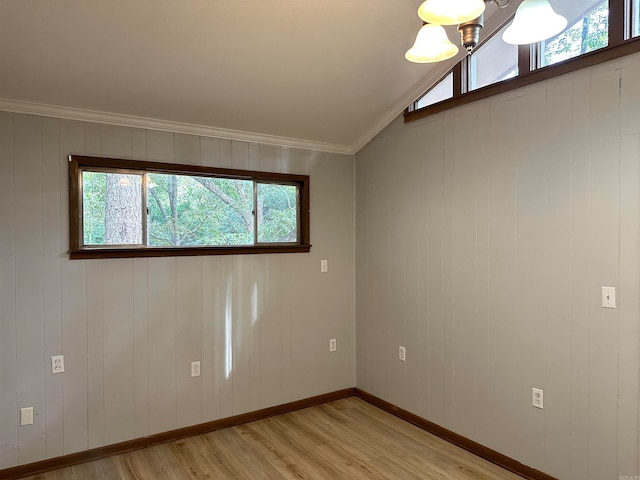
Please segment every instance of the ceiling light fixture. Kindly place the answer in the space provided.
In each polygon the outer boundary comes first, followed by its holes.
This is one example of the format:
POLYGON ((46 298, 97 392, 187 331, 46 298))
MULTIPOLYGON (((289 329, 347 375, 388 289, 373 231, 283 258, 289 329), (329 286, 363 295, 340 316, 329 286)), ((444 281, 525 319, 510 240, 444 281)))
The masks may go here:
POLYGON ((567 25, 567 19, 555 12, 547 0, 524 0, 517 10, 513 21, 509 27, 503 32, 503 40, 507 43, 519 45, 534 43, 553 37, 564 30, 567 25))
POLYGON ((441 25, 431 24, 426 23, 422 26, 417 35, 414 45, 406 52, 405 57, 408 60, 415 63, 431 63, 445 60, 454 57, 460 49, 448 39, 446 32, 441 25))
POLYGON ((425 0, 420 6, 418 10, 418 16, 427 23, 443 25, 455 25, 469 21, 481 15, 485 9, 485 5, 484 0, 425 0))
MULTIPOLYGON (((480 31, 483 27, 485 4, 493 3, 500 8, 508 6, 511 0, 425 0, 418 9, 418 15, 425 23, 418 33, 415 43, 404 55, 407 60, 417 63, 428 63, 441 61, 451 58, 460 50, 450 42, 442 25, 457 25, 463 46, 469 55, 480 41, 480 31)), ((534 43, 552 37, 566 28, 567 20, 555 12, 547 0, 524 0, 518 8, 512 24, 504 31, 503 39, 506 43, 517 44, 534 43)))

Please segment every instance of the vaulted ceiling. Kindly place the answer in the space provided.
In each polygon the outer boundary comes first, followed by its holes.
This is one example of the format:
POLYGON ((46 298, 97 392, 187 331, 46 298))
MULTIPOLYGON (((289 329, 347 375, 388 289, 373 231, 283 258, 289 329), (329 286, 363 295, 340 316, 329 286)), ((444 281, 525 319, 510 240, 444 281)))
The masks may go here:
MULTIPOLYGON (((432 65, 415 65, 404 60, 404 52, 410 47, 421 24, 416 14, 418 0, 0 0, 0 109, 35 113, 205 134, 354 154, 456 61, 432 65)), ((506 15, 492 7, 487 14, 495 20, 506 15)), ((455 27, 449 30, 451 40, 456 41, 455 27)))

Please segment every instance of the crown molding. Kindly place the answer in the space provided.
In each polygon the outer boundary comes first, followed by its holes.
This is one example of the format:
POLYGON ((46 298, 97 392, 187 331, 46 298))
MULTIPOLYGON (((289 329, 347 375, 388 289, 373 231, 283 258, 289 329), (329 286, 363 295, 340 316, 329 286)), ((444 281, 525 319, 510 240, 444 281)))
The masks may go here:
POLYGON ((6 111, 15 113, 30 114, 64 119, 90 122, 175 133, 194 135, 269 145, 334 153, 352 155, 353 151, 352 147, 347 145, 334 144, 248 132, 158 119, 75 108, 29 102, 0 98, 0 111, 6 111))

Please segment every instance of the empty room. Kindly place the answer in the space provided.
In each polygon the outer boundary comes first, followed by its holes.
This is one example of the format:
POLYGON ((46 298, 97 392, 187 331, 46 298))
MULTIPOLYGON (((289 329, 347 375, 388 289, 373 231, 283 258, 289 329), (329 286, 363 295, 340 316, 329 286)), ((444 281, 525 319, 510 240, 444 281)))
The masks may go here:
POLYGON ((317 2, 297 0, 0 0, 0 479, 275 479, 640 480, 640 0, 352 0, 317 2))

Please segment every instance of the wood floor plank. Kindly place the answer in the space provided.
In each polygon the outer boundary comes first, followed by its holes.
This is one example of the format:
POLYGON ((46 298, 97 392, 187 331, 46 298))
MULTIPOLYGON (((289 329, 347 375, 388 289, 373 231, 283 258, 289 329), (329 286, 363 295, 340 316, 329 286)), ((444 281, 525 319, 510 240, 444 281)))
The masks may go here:
POLYGON ((344 399, 214 432, 168 443, 31 477, 24 480, 61 480, 90 479, 113 480, 148 479, 190 480, 194 479, 283 480, 349 479, 356 480, 516 480, 521 478, 420 429, 355 397, 344 399))

